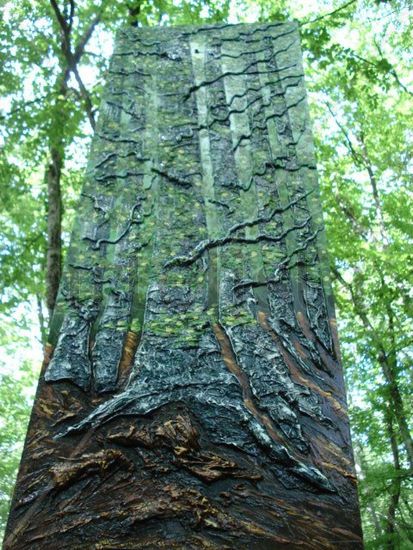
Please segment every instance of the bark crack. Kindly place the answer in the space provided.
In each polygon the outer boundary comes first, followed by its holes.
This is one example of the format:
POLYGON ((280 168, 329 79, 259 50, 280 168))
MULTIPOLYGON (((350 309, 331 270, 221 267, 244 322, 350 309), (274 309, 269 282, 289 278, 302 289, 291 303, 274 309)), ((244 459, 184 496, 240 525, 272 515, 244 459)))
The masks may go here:
POLYGON ((177 266, 186 266, 192 264, 197 260, 208 250, 223 246, 230 243, 235 243, 254 244, 263 241, 274 242, 281 242, 291 231, 302 229, 310 223, 312 217, 309 217, 302 222, 287 229, 278 236, 274 236, 262 233, 255 237, 244 237, 234 236, 234 233, 246 228, 250 228, 262 224, 267 224, 272 221, 277 214, 283 213, 289 209, 311 193, 311 191, 296 198, 284 207, 276 207, 268 216, 261 216, 253 220, 239 223, 230 228, 224 237, 202 241, 187 255, 177 256, 164 264, 165 269, 177 266))

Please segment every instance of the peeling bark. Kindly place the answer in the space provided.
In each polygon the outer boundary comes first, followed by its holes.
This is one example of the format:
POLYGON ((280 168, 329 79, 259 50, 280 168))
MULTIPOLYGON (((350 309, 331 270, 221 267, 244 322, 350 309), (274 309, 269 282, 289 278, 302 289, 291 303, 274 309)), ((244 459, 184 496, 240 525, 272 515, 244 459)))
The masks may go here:
POLYGON ((296 24, 274 24, 148 29, 128 28, 119 35, 89 163, 68 258, 51 327, 49 345, 27 439, 4 548, 236 548, 362 548, 355 476, 324 240, 313 151, 296 24))

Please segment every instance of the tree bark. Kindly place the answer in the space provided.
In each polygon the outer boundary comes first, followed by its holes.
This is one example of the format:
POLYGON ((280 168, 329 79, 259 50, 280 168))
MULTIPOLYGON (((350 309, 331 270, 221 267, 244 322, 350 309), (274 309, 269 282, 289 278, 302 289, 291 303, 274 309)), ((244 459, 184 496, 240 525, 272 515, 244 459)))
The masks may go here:
MULTIPOLYGON (((397 377, 397 355, 396 351, 397 347, 395 335, 394 318, 394 314, 391 307, 391 304, 387 304, 387 322, 388 326, 387 335, 392 343, 387 347, 381 336, 381 335, 375 328, 367 313, 362 297, 363 293, 362 285, 360 284, 356 292, 355 286, 346 282, 338 271, 334 268, 334 273, 340 282, 350 293, 356 315, 360 318, 365 328, 370 340, 371 359, 378 362, 381 368, 384 378, 386 382, 392 407, 391 410, 398 425, 403 443, 406 451, 408 461, 411 469, 413 468, 413 441, 408 424, 403 401, 397 377)), ((381 289, 385 291, 386 287, 383 278, 378 274, 381 279, 381 289)))
MULTIPOLYGON (((374 538, 379 540, 382 536, 382 528, 380 522, 379 516, 376 509, 376 505, 374 497, 374 492, 373 488, 369 486, 364 487, 365 494, 364 496, 368 503, 367 507, 371 520, 370 518, 371 523, 374 528, 374 538)), ((364 455, 364 451, 362 446, 358 443, 355 448, 355 461, 359 469, 360 474, 359 475, 360 478, 364 478, 368 475, 369 467, 364 455)))
POLYGON ((382 368, 386 380, 388 384, 390 394, 393 407, 392 412, 396 419, 400 432, 401 437, 404 444, 410 468, 413 470, 413 442, 407 422, 403 404, 394 369, 396 365, 388 360, 390 359, 382 353, 379 357, 379 362, 382 368))
POLYGON ((62 267, 62 195, 61 182, 64 163, 65 145, 65 130, 66 122, 64 110, 62 112, 63 102, 67 100, 69 79, 72 72, 79 86, 79 94, 83 102, 84 108, 92 129, 96 129, 93 108, 90 96, 79 74, 78 67, 84 53, 86 46, 102 16, 105 6, 104 0, 100 5, 95 16, 79 38, 77 43, 73 46, 72 41, 73 26, 76 10, 76 2, 70 2, 70 10, 61 11, 55 0, 50 0, 50 4, 59 27, 61 36, 60 53, 60 63, 61 73, 56 81, 55 92, 57 98, 54 107, 54 117, 51 122, 51 133, 49 151, 49 160, 45 172, 45 181, 47 185, 47 232, 46 269, 46 303, 51 320, 61 279, 62 267))
POLYGON ((50 153, 52 157, 46 171, 47 191, 47 248, 46 271, 46 302, 49 313, 49 318, 51 318, 58 292, 60 282, 62 265, 62 243, 61 234, 62 212, 61 179, 63 161, 62 150, 52 146, 50 153))
POLYGON ((27 440, 6 539, 6 548, 189 548, 313 549, 362 548, 355 476, 321 216, 296 24, 273 23, 266 25, 139 29, 131 28, 121 33, 113 59, 65 270, 54 315, 46 358, 27 440))
POLYGON ((391 483, 390 490, 390 499, 387 512, 386 523, 386 533, 387 537, 386 546, 386 550, 395 550, 396 544, 395 536, 397 531, 396 524, 396 513, 400 499, 401 489, 401 467, 399 458, 399 454, 396 436, 393 426, 393 421, 391 413, 388 409, 386 415, 386 421, 391 447, 395 472, 394 473, 394 478, 391 483))

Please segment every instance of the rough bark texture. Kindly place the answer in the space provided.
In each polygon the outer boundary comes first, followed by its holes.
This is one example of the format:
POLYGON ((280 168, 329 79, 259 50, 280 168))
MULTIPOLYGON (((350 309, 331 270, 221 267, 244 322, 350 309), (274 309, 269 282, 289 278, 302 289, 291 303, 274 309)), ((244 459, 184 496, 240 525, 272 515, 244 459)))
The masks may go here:
POLYGON ((127 29, 118 36, 67 263, 52 324, 50 341, 24 453, 5 545, 7 549, 147 548, 354 549, 362 547, 352 452, 327 265, 315 165, 296 24, 273 24, 193 28, 127 29))
POLYGON ((62 151, 55 147, 50 147, 50 153, 51 159, 46 169, 47 193, 47 244, 46 267, 46 302, 50 317, 52 315, 58 292, 61 275, 62 257, 62 242, 61 238, 62 222, 61 176, 63 163, 62 151))

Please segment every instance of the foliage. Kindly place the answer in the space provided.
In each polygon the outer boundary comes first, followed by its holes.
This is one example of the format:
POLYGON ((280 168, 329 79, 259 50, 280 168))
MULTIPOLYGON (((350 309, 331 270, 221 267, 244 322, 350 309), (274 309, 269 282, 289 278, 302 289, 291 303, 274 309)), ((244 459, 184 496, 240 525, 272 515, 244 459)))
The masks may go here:
POLYGON ((11 374, 0 374, 1 391, 0 410, 0 451, 2 458, 0 462, 0 529, 4 529, 8 511, 9 503, 16 475, 16 466, 20 459, 33 399, 33 387, 37 377, 31 362, 25 361, 19 367, 19 378, 11 374))
POLYGON ((412 379, 408 369, 411 364, 412 272, 412 223, 411 129, 408 122, 413 110, 413 95, 405 84, 405 48, 411 48, 411 39, 398 39, 404 35, 404 21, 383 24, 388 37, 388 44, 376 34, 375 23, 366 19, 357 51, 329 41, 328 46, 334 53, 312 57, 312 68, 317 74, 312 78, 313 102, 313 119, 317 121, 317 145, 330 253, 332 259, 347 381, 350 392, 350 413, 360 484, 360 497, 367 548, 409 548, 413 540, 411 526, 412 454, 410 425, 412 421, 409 399, 412 379), (399 36, 393 35, 393 26, 399 36))
MULTIPOLYGON (((13 350, 39 344, 19 338, 22 303, 41 315, 34 331, 47 324, 43 310, 46 234, 47 193, 44 178, 52 144, 58 144, 64 159, 62 182, 64 213, 62 232, 65 244, 82 178, 88 143, 114 35, 122 23, 145 25, 249 20, 271 21, 294 17, 299 20, 315 135, 348 390, 352 430, 360 482, 360 499, 367 548, 408 549, 413 541, 413 515, 410 438, 412 408, 409 400, 411 391, 412 265, 412 133, 409 124, 413 113, 413 83, 409 77, 409 62, 412 57, 412 3, 408 0, 378 2, 374 0, 291 2, 284 0, 193 1, 153 0, 132 3, 82 0, 57 2, 69 22, 71 6, 75 6, 71 32, 72 50, 99 13, 99 19, 77 65, 77 73, 70 71, 67 94, 60 94, 61 76, 67 67, 62 30, 51 2, 7 1, 0 27, 0 94, 2 98, 0 142, 0 220, 3 230, 0 258, 1 290, 0 323, 5 349, 15 364, 18 360, 13 350)), ((33 365, 24 362, 14 373, 6 372, 0 392, 1 418, 6 418, 0 441, 3 457, 1 491, 3 519, 8 505, 3 495, 9 495, 30 408, 27 400, 18 397, 33 385, 33 365)))

